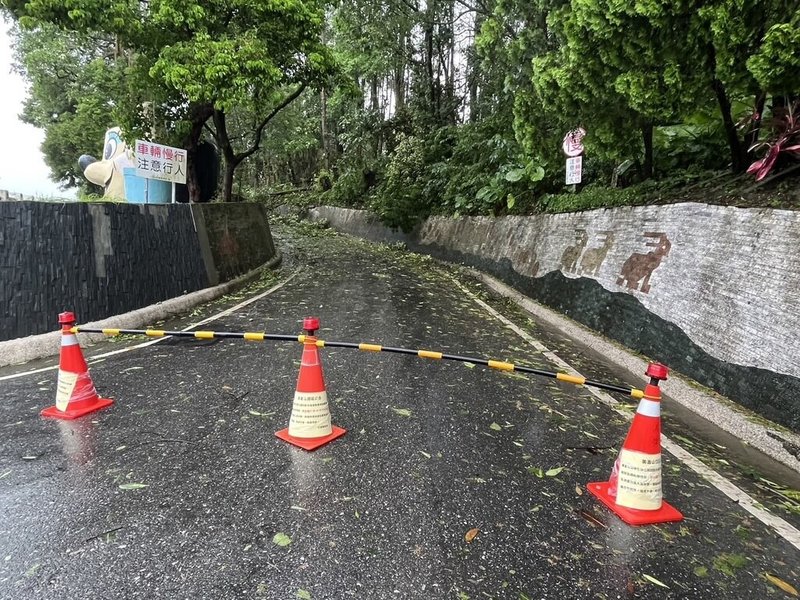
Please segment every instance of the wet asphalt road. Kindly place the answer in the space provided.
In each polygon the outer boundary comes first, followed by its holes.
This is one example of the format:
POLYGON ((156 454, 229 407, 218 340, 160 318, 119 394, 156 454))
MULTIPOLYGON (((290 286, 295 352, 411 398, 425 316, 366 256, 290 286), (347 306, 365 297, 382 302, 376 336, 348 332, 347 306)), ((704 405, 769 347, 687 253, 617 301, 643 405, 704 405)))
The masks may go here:
MULTIPOLYGON (((334 423, 349 430, 346 436, 311 454, 288 446, 273 436, 288 422, 301 351, 300 344, 165 340, 158 344, 100 360, 90 366, 98 390, 117 399, 114 407, 74 422, 42 420, 37 413, 55 400, 54 372, 0 382, 0 598, 132 599, 137 598, 483 598, 542 599, 635 598, 760 599, 791 597, 766 576, 800 586, 799 552, 665 452, 664 497, 686 514, 684 523, 636 528, 626 526, 585 492, 585 483, 605 479, 629 424, 582 389, 555 382, 417 358, 329 349, 321 351, 334 423), (474 527, 480 531, 469 544, 464 535, 474 527)), ((320 338, 429 349, 508 360, 548 370, 552 365, 459 290, 436 263, 389 248, 370 245, 308 227, 284 231, 287 260, 283 274, 300 273, 275 293, 217 322, 209 329, 300 333, 303 316, 320 316, 320 338)), ((536 336, 543 334, 534 323, 519 323, 536 336)))

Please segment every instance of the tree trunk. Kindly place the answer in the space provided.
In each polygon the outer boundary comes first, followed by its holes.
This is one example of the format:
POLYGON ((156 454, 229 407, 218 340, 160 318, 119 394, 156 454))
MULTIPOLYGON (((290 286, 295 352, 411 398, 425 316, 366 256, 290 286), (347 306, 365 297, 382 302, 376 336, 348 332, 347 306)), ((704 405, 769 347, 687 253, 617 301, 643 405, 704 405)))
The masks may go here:
POLYGON ((397 55, 398 57, 393 74, 393 85, 395 105, 395 114, 402 111, 405 105, 405 61, 406 33, 402 29, 399 34, 397 55))
POLYGON ((719 79, 715 78, 712 84, 714 90, 717 98, 731 155, 732 169, 735 173, 740 173, 746 169, 745 153, 741 144, 736 127, 731 114, 731 104, 723 84, 719 79))
POLYGON ((475 45, 474 41, 478 36, 481 30, 485 18, 482 13, 476 13, 474 22, 473 33, 473 42, 470 48, 469 61, 469 79, 468 83, 469 89, 469 121, 473 123, 477 122, 480 117, 478 94, 480 73, 480 62, 475 45))
POLYGON ((235 163, 226 159, 225 162, 225 166, 223 176, 223 187, 222 189, 224 202, 233 202, 232 190, 234 179, 234 175, 236 167, 235 163))
POLYGON ((426 20, 424 32, 425 54, 425 67, 427 79, 428 92, 429 96, 428 100, 430 104, 429 111, 431 115, 438 122, 436 110, 437 102, 436 83, 434 77, 433 55, 434 51, 434 38, 435 6, 435 0, 428 0, 425 20, 426 20))
POLYGON ((651 179, 653 175, 653 122, 647 122, 641 126, 644 148, 644 161, 642 171, 642 175, 644 179, 651 179))
POLYGON ((395 105, 395 114, 402 112, 405 106, 405 69, 403 65, 398 65, 393 74, 393 86, 395 105))
POLYGON ((746 154, 742 147, 731 113, 731 103, 723 83, 716 75, 716 51, 713 45, 709 45, 707 50, 710 72, 712 76, 711 86, 716 96, 718 102, 731 155, 732 169, 735 173, 743 172, 746 168, 746 154))
POLYGON ((187 178, 186 182, 189 202, 199 202, 201 199, 201 191, 196 167, 197 153, 204 125, 209 118, 213 115, 213 106, 209 104, 195 106, 190 109, 191 121, 191 129, 184 142, 184 146, 187 151, 187 178))
POLYGON ((449 4, 448 25, 448 29, 447 58, 448 62, 447 101, 447 113, 448 119, 451 125, 455 125, 458 121, 457 114, 458 104, 456 101, 455 78, 456 67, 455 56, 455 42, 454 5, 451 1, 449 4))
POLYGON ((370 81, 371 91, 371 110, 375 111, 379 110, 378 84, 378 80, 376 76, 372 76, 370 81))
POLYGON ((247 150, 236 153, 231 142, 227 127, 227 121, 225 112, 218 109, 213 109, 213 116, 215 128, 214 135, 225 161, 225 167, 223 183, 223 202, 229 202, 233 200, 232 193, 233 177, 237 167, 259 150, 264 130, 268 123, 283 109, 300 96, 305 89, 307 84, 303 83, 290 93, 263 118, 255 131, 254 140, 252 144, 247 150))
POLYGON ((320 93, 321 111, 321 131, 322 153, 323 166, 326 170, 330 168, 328 150, 328 134, 327 111, 327 96, 326 89, 323 87, 320 93))
POLYGON ((237 166, 240 161, 237 161, 227 130, 227 120, 224 111, 215 108, 213 117, 215 128, 215 138, 224 158, 224 164, 222 196, 223 202, 229 202, 233 201, 232 190, 234 175, 237 166))

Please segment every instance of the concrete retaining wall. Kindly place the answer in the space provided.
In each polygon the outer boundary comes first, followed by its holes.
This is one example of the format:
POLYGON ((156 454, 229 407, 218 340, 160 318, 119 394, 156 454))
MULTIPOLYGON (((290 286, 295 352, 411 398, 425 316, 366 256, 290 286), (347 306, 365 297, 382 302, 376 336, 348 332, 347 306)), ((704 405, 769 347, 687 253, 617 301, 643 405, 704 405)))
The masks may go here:
POLYGON ((387 229, 365 212, 323 206, 311 211, 312 219, 328 221, 334 228, 373 240, 405 241, 412 249, 477 267, 496 276, 535 299, 653 359, 660 361, 775 421, 800 430, 800 367, 797 337, 800 324, 800 212, 759 209, 742 209, 688 203, 668 206, 619 208, 570 214, 499 218, 430 218, 408 236, 387 229))
POLYGON ((0 202, 0 303, 5 309, 0 315, 0 341, 51 331, 57 327, 57 314, 65 309, 74 310, 82 323, 129 311, 226 281, 265 262, 276 254, 263 206, 254 205, 146 205, 103 203, 0 202))

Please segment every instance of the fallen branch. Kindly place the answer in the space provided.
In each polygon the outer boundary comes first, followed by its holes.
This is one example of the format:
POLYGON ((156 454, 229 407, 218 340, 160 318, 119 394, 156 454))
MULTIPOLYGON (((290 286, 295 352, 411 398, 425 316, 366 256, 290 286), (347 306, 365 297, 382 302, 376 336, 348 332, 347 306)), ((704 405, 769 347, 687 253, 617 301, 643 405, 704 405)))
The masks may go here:
POLYGON ((783 170, 761 181, 740 193, 745 194, 753 191, 777 179, 779 179, 787 175, 800 169, 800 164, 797 164, 783 170))
POLYGON ((281 196, 301 192, 310 191, 314 188, 308 187, 303 188, 297 188, 289 190, 270 192, 264 192, 268 196, 281 196))

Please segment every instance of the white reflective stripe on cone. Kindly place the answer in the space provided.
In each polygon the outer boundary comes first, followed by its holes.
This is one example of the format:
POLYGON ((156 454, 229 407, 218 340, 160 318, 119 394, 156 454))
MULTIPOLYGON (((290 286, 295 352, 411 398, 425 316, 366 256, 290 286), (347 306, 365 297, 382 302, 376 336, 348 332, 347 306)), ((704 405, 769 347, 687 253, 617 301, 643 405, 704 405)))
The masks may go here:
POLYGON ((645 416, 652 417, 660 417, 660 402, 643 399, 641 399, 636 412, 645 416))
POLYGON ((313 355, 309 358, 306 351, 304 350, 301 360, 301 366, 306 367, 313 367, 320 366, 319 357, 318 352, 314 351, 317 349, 309 350, 308 353, 313 355), (307 359, 308 359, 314 362, 308 362, 307 359))
POLYGON ((68 346, 77 345, 78 343, 77 337, 73 334, 67 334, 62 336, 61 346, 68 346))

